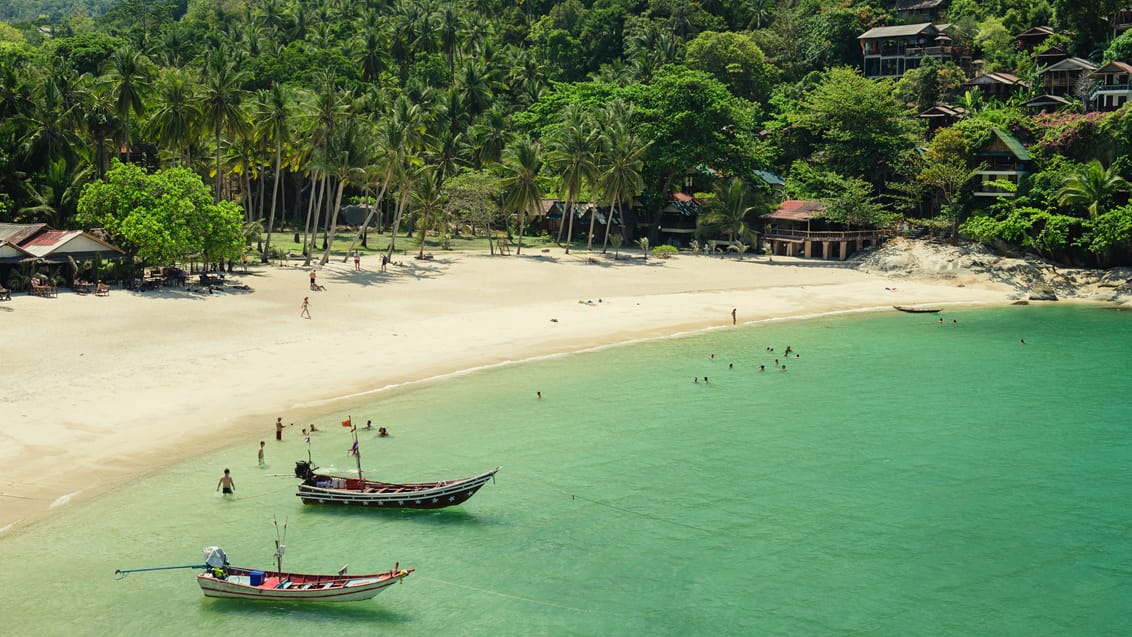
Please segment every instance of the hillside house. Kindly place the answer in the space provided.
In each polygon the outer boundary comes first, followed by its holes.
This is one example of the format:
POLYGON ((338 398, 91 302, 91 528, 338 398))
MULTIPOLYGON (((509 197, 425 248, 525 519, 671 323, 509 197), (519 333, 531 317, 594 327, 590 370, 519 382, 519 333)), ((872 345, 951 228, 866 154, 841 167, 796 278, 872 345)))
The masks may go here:
POLYGON ((1132 65, 1118 61, 1111 61, 1094 70, 1088 77, 1098 82, 1091 97, 1094 110, 1105 112, 1115 111, 1132 98, 1132 65))
POLYGON ((1015 194, 991 185, 994 181, 1008 181, 1018 186, 1023 176, 1029 172, 1032 160, 1025 147, 1015 138, 999 128, 993 128, 993 137, 973 154, 975 162, 983 165, 981 170, 976 173, 973 195, 977 197, 1011 197, 1015 194))
POLYGON ((969 54, 965 49, 952 45, 951 37, 945 32, 951 25, 935 25, 931 23, 920 23, 907 25, 876 27, 858 36, 863 56, 863 72, 866 77, 900 77, 908 70, 918 68, 923 57, 934 57, 943 62, 954 62, 965 68, 971 64, 969 54))
POLYGON ((1088 60, 1077 57, 1069 57, 1039 70, 1038 74, 1042 83, 1041 88, 1046 94, 1067 97, 1076 95, 1078 88, 1084 79, 1097 69, 1096 65, 1088 60))
POLYGON ((1018 77, 1012 74, 1001 72, 994 72, 990 73, 982 73, 961 85, 964 89, 977 91, 985 100, 996 99, 1005 102, 1020 90, 1024 90, 1026 86, 1018 77))

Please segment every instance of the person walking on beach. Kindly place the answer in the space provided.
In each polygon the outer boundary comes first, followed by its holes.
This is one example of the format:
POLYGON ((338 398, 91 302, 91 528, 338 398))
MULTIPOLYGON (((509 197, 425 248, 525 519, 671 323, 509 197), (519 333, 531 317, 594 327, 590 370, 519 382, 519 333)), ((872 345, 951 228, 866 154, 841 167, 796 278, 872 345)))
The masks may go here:
POLYGON ((220 478, 216 490, 219 491, 223 489, 223 495, 233 495, 235 489, 233 480, 231 477, 229 468, 225 468, 223 474, 220 478))
POLYGON ((264 456, 265 452, 265 441, 261 441, 260 446, 258 452, 258 466, 262 469, 265 465, 265 460, 264 456))
POLYGON ((731 312, 732 322, 733 320, 733 326, 736 325, 737 321, 737 308, 733 308, 731 312))
POLYGON ((353 259, 355 267, 355 271, 360 271, 360 254, 356 249, 353 254, 353 259))
POLYGON ((275 425, 275 433, 277 441, 281 441, 282 437, 283 428, 284 428, 281 417, 277 417, 275 425))
POLYGON ((300 317, 308 319, 311 319, 311 316, 309 312, 309 297, 304 297, 302 302, 301 307, 300 317))

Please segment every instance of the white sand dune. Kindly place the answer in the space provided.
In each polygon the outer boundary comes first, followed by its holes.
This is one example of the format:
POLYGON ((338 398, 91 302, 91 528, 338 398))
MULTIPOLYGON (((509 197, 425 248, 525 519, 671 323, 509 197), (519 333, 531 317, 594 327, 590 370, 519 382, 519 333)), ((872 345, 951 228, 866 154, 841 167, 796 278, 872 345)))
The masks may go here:
POLYGON ((332 408, 342 396, 481 366, 629 340, 730 324, 733 307, 740 324, 761 319, 905 304, 1006 302, 1010 289, 986 280, 895 280, 829 262, 763 257, 742 259, 684 255, 665 261, 565 253, 559 249, 517 257, 441 253, 431 262, 404 258, 404 266, 377 273, 377 257, 363 259, 363 272, 354 272, 352 264, 332 263, 318 272, 325 291, 309 291, 307 271, 299 267, 258 266, 233 278, 253 289, 201 295, 176 289, 142 293, 113 290, 107 298, 63 293, 56 300, 20 295, 0 304, 0 321, 6 334, 0 380, 0 467, 0 529, 19 528, 48 513, 56 501, 86 499, 141 474, 240 439, 269 438, 276 415, 295 423, 332 408), (302 297, 311 297, 311 320, 299 317, 302 297))

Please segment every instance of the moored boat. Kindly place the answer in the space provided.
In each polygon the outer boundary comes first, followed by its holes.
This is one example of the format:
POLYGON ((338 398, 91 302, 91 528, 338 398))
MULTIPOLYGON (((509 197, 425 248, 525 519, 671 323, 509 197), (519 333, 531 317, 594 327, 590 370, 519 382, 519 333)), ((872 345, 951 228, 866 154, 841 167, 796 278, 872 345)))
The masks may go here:
POLYGON ((904 312, 911 313, 936 313, 940 312, 942 308, 934 307, 901 306, 893 306, 894 309, 904 312))
POLYGON ((461 504, 471 497, 499 471, 501 467, 469 477, 451 480, 417 483, 393 483, 368 480, 363 477, 344 477, 317 473, 318 468, 309 461, 297 461, 294 474, 302 480, 296 494, 306 504, 324 504, 357 505, 376 508, 401 509, 438 509, 461 504))
MULTIPOLYGON (((121 576, 131 572, 185 568, 204 568, 196 579, 205 597, 274 601, 315 602, 345 602, 371 599, 390 586, 402 582, 414 569, 401 569, 398 563, 392 570, 380 573, 353 575, 345 574, 345 567, 337 574, 313 574, 253 569, 229 565, 224 551, 219 547, 206 547, 204 551, 206 558, 205 564, 116 571, 121 576)), ((282 551, 277 551, 277 558, 281 560, 282 551)))

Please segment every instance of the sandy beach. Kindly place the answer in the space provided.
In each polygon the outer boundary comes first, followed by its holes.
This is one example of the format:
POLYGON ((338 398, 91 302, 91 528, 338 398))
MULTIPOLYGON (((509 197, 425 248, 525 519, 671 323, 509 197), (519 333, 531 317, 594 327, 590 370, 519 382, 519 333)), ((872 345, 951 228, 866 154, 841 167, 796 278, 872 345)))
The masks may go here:
MULTIPOLYGON (((259 439, 271 439, 275 417, 302 424, 330 411, 346 411, 358 394, 480 367, 632 340, 731 325, 734 307, 739 325, 767 319, 911 304, 975 304, 1008 302, 1011 288, 983 279, 894 279, 831 262, 783 258, 685 255, 668 260, 621 259, 558 250, 506 258, 473 253, 441 253, 428 262, 403 257, 404 265, 381 274, 377 257, 362 258, 362 272, 337 259, 317 272, 323 291, 309 291, 307 268, 256 265, 229 278, 250 287, 203 295, 174 287, 141 294, 115 289, 106 298, 62 292, 55 300, 21 295, 0 303, 0 319, 5 331, 0 459, 6 471, 0 482, 0 533, 18 531, 45 515, 193 455, 245 440, 252 456, 259 439), (302 298, 310 297, 311 320, 299 317, 302 298)), ((538 388, 515 387, 516 396, 534 393, 538 388)))

